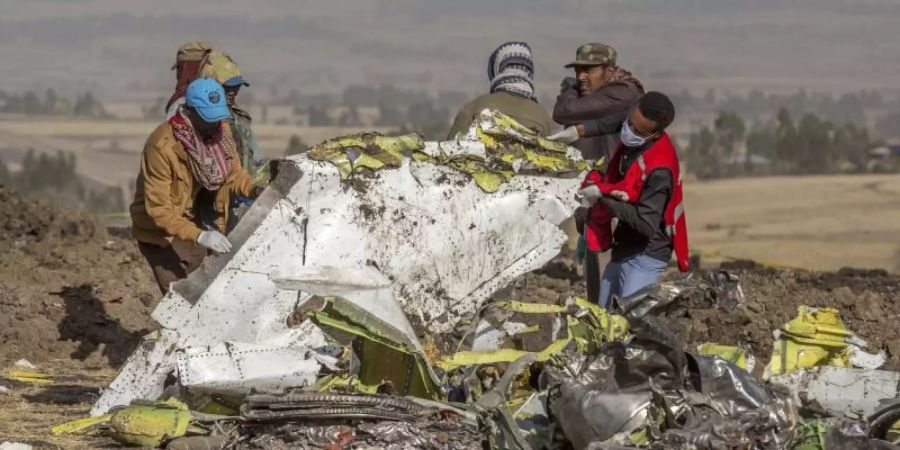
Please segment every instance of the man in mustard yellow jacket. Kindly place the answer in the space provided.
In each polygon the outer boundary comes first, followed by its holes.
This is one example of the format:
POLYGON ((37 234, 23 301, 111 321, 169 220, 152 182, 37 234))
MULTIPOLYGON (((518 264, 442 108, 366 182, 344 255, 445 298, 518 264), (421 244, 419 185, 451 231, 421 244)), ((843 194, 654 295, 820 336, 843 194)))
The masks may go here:
POLYGON ((171 118, 156 128, 145 144, 133 203, 130 207, 133 234, 142 253, 149 263, 161 290, 164 294, 169 290, 169 284, 185 277, 198 267, 210 250, 224 254, 231 250, 231 244, 223 233, 228 214, 230 200, 232 193, 255 199, 260 189, 254 187, 253 180, 242 166, 230 128, 222 122, 231 117, 222 86, 215 80, 202 78, 191 82, 186 91, 185 102, 171 118))

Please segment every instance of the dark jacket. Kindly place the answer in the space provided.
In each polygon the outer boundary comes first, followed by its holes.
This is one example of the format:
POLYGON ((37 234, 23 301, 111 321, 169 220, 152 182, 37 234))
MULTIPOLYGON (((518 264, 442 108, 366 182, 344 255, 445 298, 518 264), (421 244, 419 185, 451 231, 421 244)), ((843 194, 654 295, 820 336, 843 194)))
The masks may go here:
POLYGON ((579 149, 585 159, 594 160, 604 157, 609 160, 618 142, 618 128, 626 118, 631 107, 636 104, 643 92, 643 88, 639 81, 630 79, 610 82, 588 96, 582 98, 575 87, 564 87, 557 99, 553 114, 553 121, 566 126, 585 124, 586 132, 584 137, 575 142, 573 146, 579 149))
POLYGON ((480 112, 485 109, 493 109, 509 116, 524 126, 534 130, 544 136, 550 133, 553 127, 553 122, 548 112, 534 100, 500 91, 480 96, 464 105, 458 113, 448 134, 448 140, 456 139, 457 134, 466 132, 480 112))
MULTIPOLYGON (((613 213, 619 221, 614 233, 611 260, 621 261, 639 253, 643 253, 662 261, 670 261, 673 249, 671 240, 665 230, 664 214, 674 186, 672 173, 666 169, 660 168, 649 173, 643 187, 639 200, 633 204, 604 196, 601 200, 613 213)), ((626 173, 637 157, 651 147, 655 142, 649 142, 640 148, 626 150, 620 167, 610 167, 606 170, 620 170, 620 173, 626 173)))

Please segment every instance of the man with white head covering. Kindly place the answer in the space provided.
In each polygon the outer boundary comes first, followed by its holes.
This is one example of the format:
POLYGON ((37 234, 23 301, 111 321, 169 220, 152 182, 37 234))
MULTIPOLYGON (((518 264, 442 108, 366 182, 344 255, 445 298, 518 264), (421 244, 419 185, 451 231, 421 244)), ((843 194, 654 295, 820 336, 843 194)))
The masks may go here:
POLYGON ((521 124, 536 131, 542 135, 546 135, 553 129, 554 125, 549 113, 537 103, 533 85, 534 67, 531 48, 527 43, 512 41, 499 46, 491 55, 488 62, 488 75, 490 82, 490 93, 478 97, 464 105, 458 113, 448 134, 448 139, 455 139, 458 134, 466 132, 479 113, 485 109, 493 109, 511 117, 521 124))

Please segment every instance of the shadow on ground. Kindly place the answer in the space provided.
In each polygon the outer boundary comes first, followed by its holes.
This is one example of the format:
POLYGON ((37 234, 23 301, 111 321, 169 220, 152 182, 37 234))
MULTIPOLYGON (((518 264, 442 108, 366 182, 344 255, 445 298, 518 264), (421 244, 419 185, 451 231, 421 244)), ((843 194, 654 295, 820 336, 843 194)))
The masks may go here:
POLYGON ((75 359, 84 360, 103 345, 102 356, 106 358, 112 367, 119 367, 125 361, 147 330, 141 330, 134 332, 129 331, 122 327, 119 321, 110 318, 106 311, 103 303, 96 295, 94 286, 89 284, 84 284, 76 286, 66 286, 59 292, 54 293, 64 300, 67 315, 57 324, 61 340, 79 341, 79 346, 70 356, 75 359))
POLYGON ((75 385, 51 385, 44 388, 39 393, 22 395, 24 398, 31 402, 38 403, 65 405, 75 405, 89 403, 93 403, 99 396, 98 389, 94 387, 75 385))

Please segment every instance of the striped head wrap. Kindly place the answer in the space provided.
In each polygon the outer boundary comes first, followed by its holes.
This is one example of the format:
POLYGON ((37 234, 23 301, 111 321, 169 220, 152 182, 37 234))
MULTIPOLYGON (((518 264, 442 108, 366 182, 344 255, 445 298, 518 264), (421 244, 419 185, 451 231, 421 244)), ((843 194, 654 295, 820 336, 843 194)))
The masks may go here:
POLYGON ((496 92, 501 91, 531 99, 535 99, 533 79, 534 73, 534 66, 532 58, 532 52, 530 46, 524 42, 513 41, 502 44, 491 55, 488 62, 488 76, 491 83, 490 92, 496 92))

